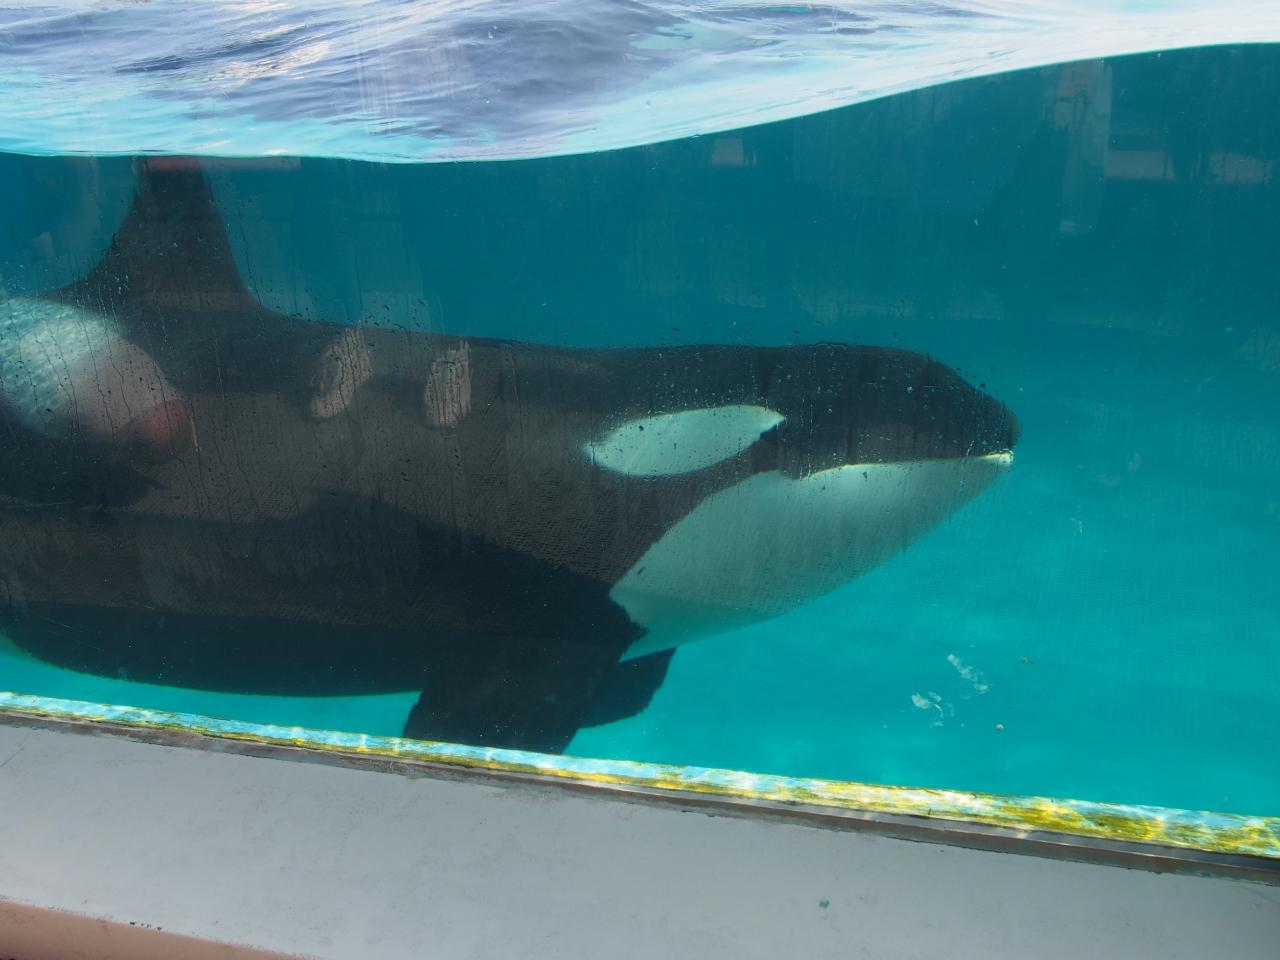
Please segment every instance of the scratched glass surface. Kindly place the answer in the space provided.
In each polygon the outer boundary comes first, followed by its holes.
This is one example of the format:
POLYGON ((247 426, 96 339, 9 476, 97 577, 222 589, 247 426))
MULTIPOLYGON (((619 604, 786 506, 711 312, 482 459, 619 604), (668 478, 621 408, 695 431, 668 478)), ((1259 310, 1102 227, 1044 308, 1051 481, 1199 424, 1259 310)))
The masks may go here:
MULTIPOLYGON (((24 126, 0 161, 0 604, 0 688, 260 722, 796 775, 1277 815, 1280 775, 1264 758, 1280 696, 1280 416, 1280 279, 1271 264, 1279 235, 1280 51, 1246 44, 1084 60, 921 85, 875 99, 787 101, 785 118, 740 98, 712 119, 687 109, 649 127, 583 123, 447 110, 454 163, 407 162, 407 141, 344 128, 266 155, 282 114, 245 94, 234 151, 193 142, 201 117, 154 108, 143 135, 91 126, 75 146, 69 114, 24 126)), ((656 97, 653 71, 627 81, 656 97)))

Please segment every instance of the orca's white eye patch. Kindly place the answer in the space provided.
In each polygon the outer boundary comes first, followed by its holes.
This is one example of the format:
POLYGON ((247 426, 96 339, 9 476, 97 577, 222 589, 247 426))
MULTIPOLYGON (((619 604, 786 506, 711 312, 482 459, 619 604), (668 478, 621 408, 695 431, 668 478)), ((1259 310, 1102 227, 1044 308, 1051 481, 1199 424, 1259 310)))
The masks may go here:
POLYGON ((784 416, 769 408, 756 405, 737 404, 681 411, 631 420, 613 429, 603 439, 585 444, 584 451, 599 466, 631 476, 648 477, 676 475, 702 469, 734 456, 746 449, 763 434, 783 421, 784 416))

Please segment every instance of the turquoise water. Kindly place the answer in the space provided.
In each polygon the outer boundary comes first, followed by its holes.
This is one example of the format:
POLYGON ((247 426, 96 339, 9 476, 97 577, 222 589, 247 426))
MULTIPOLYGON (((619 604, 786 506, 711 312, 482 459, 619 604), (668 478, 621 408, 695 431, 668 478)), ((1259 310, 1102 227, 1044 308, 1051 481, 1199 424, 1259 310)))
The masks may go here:
MULTIPOLYGON (((650 706, 636 717, 577 733, 569 752, 792 774, 1278 815, 1280 776, 1273 745, 1280 686, 1280 276, 1272 265, 1280 236, 1280 126, 1271 107, 1280 93, 1280 50, 1253 45, 1172 52, 1007 73, 919 90, 775 123, 609 152, 495 163, 387 165, 335 158, 209 163, 204 167, 248 289, 268 308, 315 321, 443 328, 451 333, 587 346, 847 342, 906 347, 941 359, 1009 405, 1023 424, 1015 465, 993 487, 891 561, 793 614, 682 647, 650 706)), ((84 274, 120 226, 134 184, 130 159, 0 157, 2 175, 26 187, 8 193, 2 272, 9 295, 40 293, 84 274)), ((417 695, 293 698, 192 691, 74 673, 7 652, 0 681, 8 689, 270 722, 398 734, 417 695)))

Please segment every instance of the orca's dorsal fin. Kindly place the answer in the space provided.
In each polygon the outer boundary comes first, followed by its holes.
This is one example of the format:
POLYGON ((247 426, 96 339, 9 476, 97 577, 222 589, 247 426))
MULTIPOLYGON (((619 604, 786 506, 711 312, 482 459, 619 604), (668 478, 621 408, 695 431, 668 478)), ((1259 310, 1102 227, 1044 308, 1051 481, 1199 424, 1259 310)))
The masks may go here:
POLYGON ((84 278, 46 296, 107 314, 124 314, 143 322, 150 316, 178 313, 263 313, 263 308, 248 291, 239 273, 225 227, 198 160, 184 157, 157 157, 137 159, 137 185, 130 209, 103 256, 84 278))

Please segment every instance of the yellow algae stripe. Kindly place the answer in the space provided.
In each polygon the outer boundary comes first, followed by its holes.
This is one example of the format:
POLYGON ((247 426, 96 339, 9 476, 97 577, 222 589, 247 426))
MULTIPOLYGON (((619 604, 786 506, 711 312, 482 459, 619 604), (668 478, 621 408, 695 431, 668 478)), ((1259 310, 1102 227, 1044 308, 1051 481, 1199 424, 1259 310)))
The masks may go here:
POLYGON ((508 773, 533 774, 577 783, 614 785, 658 791, 688 792, 734 799, 824 807, 850 811, 925 817, 1027 831, 1046 831, 1105 840, 1152 843, 1209 852, 1280 859, 1280 819, 1146 806, 889 786, 769 775, 719 769, 545 755, 528 752, 217 719, 197 715, 0 692, 0 714, 109 723, 128 727, 176 731, 274 745, 423 762, 508 773))

